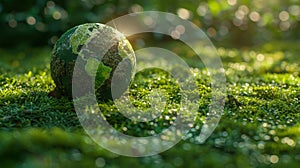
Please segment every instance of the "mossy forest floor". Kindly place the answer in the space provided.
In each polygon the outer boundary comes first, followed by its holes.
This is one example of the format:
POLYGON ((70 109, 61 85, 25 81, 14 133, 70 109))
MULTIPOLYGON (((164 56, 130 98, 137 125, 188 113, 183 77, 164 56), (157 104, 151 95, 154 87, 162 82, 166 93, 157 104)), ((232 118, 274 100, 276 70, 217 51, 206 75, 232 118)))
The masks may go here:
MULTIPOLYGON (((17 51, 0 49, 0 167, 141 167, 162 167, 166 168, 179 167, 282 167, 298 167, 300 162, 300 43, 294 42, 273 42, 249 49, 237 49, 217 48, 226 71, 227 85, 227 96, 225 110, 217 128, 204 144, 194 144, 195 135, 199 134, 205 114, 207 113, 210 100, 210 92, 209 77, 205 69, 197 64, 193 53, 177 44, 166 45, 167 48, 182 56, 190 66, 197 79, 201 98, 196 122, 186 138, 169 150, 154 156, 139 158, 133 158, 116 155, 100 147, 91 140, 84 132, 73 109, 72 102, 64 98, 58 99, 46 96, 55 87, 50 75, 49 64, 51 51, 49 48, 31 49, 17 51)), ((178 91, 167 74, 156 70, 150 70, 138 74, 131 88, 133 101, 137 107, 146 108, 148 102, 145 97, 149 92, 149 88, 158 88, 163 87, 168 93, 166 97, 176 103, 176 92, 178 91)), ((115 128, 125 133, 140 136, 149 135, 159 132, 173 122, 172 117, 161 117, 151 123, 136 124, 121 118, 112 102, 99 104, 103 112, 115 128)), ((171 115, 172 104, 167 106, 163 115, 171 115)))

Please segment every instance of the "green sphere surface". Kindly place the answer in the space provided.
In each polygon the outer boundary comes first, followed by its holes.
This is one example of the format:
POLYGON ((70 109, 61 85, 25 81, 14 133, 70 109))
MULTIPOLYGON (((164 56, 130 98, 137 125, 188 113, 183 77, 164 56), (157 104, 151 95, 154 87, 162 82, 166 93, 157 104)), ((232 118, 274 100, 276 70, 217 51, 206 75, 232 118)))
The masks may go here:
POLYGON ((56 94, 70 98, 72 98, 72 85, 74 90, 74 85, 77 92, 82 92, 82 96, 92 89, 90 84, 94 79, 94 93, 101 99, 111 99, 112 95, 111 91, 112 85, 121 85, 112 87, 120 90, 116 91, 121 94, 126 90, 131 80, 136 61, 133 49, 125 36, 112 27, 103 24, 95 23, 87 23, 71 28, 60 37, 56 43, 52 52, 51 62, 50 65, 52 78, 57 86, 55 90, 56 94), (80 69, 74 72, 75 63, 79 65, 80 69), (121 82, 116 82, 112 83, 112 77, 121 82), (75 81, 72 76, 76 77, 75 81))

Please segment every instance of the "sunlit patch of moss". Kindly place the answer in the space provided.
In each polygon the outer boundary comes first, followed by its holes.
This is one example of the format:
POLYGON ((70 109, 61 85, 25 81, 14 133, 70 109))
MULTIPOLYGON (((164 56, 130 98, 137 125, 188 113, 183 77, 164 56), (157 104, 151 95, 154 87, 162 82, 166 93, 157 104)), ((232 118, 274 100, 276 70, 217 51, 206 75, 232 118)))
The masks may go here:
MULTIPOLYGON (((95 35, 95 31, 97 30, 93 30, 93 28, 89 22, 88 24, 84 24, 77 27, 75 31, 70 38, 71 48, 72 46, 72 51, 74 54, 78 54, 81 47, 87 43, 87 42, 94 33, 95 35)), ((100 26, 97 24, 95 24, 95 26, 100 26)))
POLYGON ((132 51, 133 50, 131 45, 128 40, 127 40, 124 38, 126 37, 122 38, 123 39, 119 42, 118 49, 119 52, 121 57, 124 58, 128 57, 129 54, 133 54, 129 51, 132 51))
MULTIPOLYGON (((187 167, 216 167, 223 165, 230 167, 297 167, 300 159, 300 132, 299 127, 300 115, 299 111, 300 83, 298 54, 295 49, 289 50, 287 45, 285 50, 279 51, 274 45, 273 50, 243 50, 218 48, 226 71, 228 93, 224 113, 216 129, 203 145, 194 144, 197 140, 210 107, 211 95, 210 77, 206 69, 200 66, 191 70, 196 80, 200 97, 198 114, 194 124, 184 140, 168 151, 150 157, 138 158, 118 157, 100 148, 95 144, 84 134, 73 108, 72 102, 64 98, 56 99, 48 97, 47 93, 55 87, 49 72, 49 49, 26 51, 25 56, 1 50, 0 53, 11 57, 0 58, 0 90, 0 125, 2 129, 7 131, 0 131, 1 142, 0 154, 5 162, 14 165, 45 163, 42 158, 55 161, 61 167, 71 166, 86 165, 93 167, 97 161, 108 163, 112 166, 135 166, 156 167, 160 165, 178 167, 183 165, 187 167), (15 60, 19 61, 20 65, 12 69, 15 60), (40 127, 44 130, 31 129, 32 127, 40 127), (270 60, 272 60, 268 66, 262 66, 270 60), (64 129, 49 129, 54 127, 59 127, 64 129), (29 130, 17 130, 25 127, 29 130), (39 153, 38 159, 35 150, 39 153)), ((167 101, 167 104, 162 114, 153 120, 146 122, 133 122, 121 115, 112 101, 105 103, 99 102, 98 106, 109 123, 116 129, 125 134, 137 136, 150 136, 161 132, 173 124, 180 106, 180 88, 168 73, 155 69, 151 69, 137 74, 131 86, 129 95, 133 105, 147 113, 150 107, 150 100, 147 96, 151 93, 151 89, 160 88, 167 101)), ((196 67, 198 63, 196 58, 187 54, 190 49, 168 43, 168 47, 172 48, 196 67)), ((187 109, 185 113, 191 113, 187 109)))
POLYGON ((110 76, 110 75, 112 68, 109 67, 104 65, 102 62, 100 62, 98 67, 96 71, 97 72, 95 76, 96 78, 95 77, 96 82, 95 80, 95 85, 96 87, 100 87, 110 76))
POLYGON ((109 78, 112 68, 109 67, 104 65, 102 62, 97 60, 98 59, 93 58, 89 58, 85 66, 85 70, 89 76, 96 78, 95 79, 95 85, 100 87, 103 83, 103 82, 109 78), (97 75, 97 78, 94 77, 96 77, 97 75))

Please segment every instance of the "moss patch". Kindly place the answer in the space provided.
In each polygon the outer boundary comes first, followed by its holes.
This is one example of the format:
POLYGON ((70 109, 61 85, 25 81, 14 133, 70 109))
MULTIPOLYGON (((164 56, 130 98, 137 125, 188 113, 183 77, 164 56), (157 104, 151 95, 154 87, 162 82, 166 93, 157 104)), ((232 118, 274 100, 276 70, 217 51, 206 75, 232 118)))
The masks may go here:
MULTIPOLYGON (((95 167, 104 163, 108 167, 217 167, 221 165, 226 167, 298 167, 300 159, 300 112, 299 99, 300 95, 299 52, 295 50, 300 44, 291 44, 291 50, 284 44, 285 50, 281 50, 280 46, 266 50, 259 48, 251 50, 242 50, 222 48, 217 48, 223 61, 227 79, 228 97, 226 101, 225 111, 217 128, 204 144, 200 145, 194 143, 199 134, 209 108, 211 94, 210 77, 205 68, 195 68, 200 60, 182 45, 172 44, 161 44, 170 50, 177 52, 188 62, 195 66, 191 70, 197 79, 198 92, 201 98, 196 120, 190 131, 182 141, 170 150, 157 155, 141 158, 131 158, 115 155, 99 147, 85 134, 78 121, 76 113, 73 111, 72 102, 64 98, 56 99, 48 97, 47 93, 56 87, 50 77, 49 55, 50 49, 29 49, 25 51, 10 51, 0 50, 0 54, 7 57, 0 57, 0 136, 1 140, 0 149, 1 162, 4 167, 38 167, 57 164, 57 167, 95 167), (263 66, 266 62, 269 66, 263 66)), ((146 113, 150 107, 150 100, 148 96, 152 89, 160 88, 167 101, 167 105, 161 116, 152 121, 139 123, 124 119, 118 112, 113 102, 104 103, 98 102, 102 113, 115 129, 128 135, 143 136, 152 135, 162 131, 174 122, 180 99, 178 87, 170 75, 157 69, 151 69, 137 74, 133 83, 130 87, 130 98, 134 106, 146 113)))
POLYGON ((74 54, 78 54, 82 46, 85 45, 90 38, 95 32, 94 28, 93 27, 99 27, 99 25, 97 24, 95 24, 92 26, 91 23, 87 23, 89 24, 84 24, 77 27, 74 33, 70 38, 70 43, 72 47, 72 51, 74 54))

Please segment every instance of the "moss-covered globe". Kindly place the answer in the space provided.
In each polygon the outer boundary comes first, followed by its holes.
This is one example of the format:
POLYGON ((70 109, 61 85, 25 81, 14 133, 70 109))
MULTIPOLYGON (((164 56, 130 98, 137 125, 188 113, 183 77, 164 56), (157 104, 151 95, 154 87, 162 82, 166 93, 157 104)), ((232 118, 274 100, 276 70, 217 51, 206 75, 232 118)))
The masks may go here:
POLYGON ((72 88, 77 92, 81 92, 82 96, 93 90, 96 95, 99 99, 107 100, 112 98, 111 90, 113 85, 119 85, 113 87, 118 89, 117 93, 122 94, 126 89, 132 78, 133 72, 135 65, 135 57, 134 52, 130 44, 124 35, 123 35, 115 29, 107 25, 96 23, 87 23, 71 28, 59 38, 54 47, 52 54, 50 67, 51 69, 51 75, 57 88, 49 94, 55 97, 65 96, 72 99, 72 88), (78 68, 74 72, 75 61, 78 68), (91 83, 94 79, 94 87, 93 89, 91 83), (113 77, 117 82, 111 82, 113 77))

